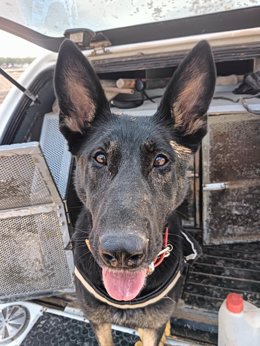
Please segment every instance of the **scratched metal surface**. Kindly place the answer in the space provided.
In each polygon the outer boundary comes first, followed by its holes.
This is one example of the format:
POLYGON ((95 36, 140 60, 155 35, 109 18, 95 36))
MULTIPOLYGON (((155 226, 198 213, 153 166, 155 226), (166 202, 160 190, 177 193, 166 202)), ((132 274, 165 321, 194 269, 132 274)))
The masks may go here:
POLYGON ((225 182, 231 186, 225 190, 217 191, 204 191, 203 195, 204 209, 204 244, 214 244, 255 241, 260 240, 260 150, 260 121, 259 116, 255 116, 244 114, 232 114, 230 115, 222 115, 210 117, 209 134, 203 144, 203 183, 210 183, 225 182))

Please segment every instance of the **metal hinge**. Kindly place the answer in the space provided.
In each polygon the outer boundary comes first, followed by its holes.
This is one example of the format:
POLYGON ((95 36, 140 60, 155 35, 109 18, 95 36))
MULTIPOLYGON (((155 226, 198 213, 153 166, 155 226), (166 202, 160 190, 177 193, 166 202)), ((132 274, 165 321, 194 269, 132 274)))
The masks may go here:
POLYGON ((92 55, 99 55, 106 54, 110 53, 108 49, 106 49, 112 45, 110 40, 102 33, 97 33, 96 35, 90 43, 89 47, 93 50, 91 54, 92 55))
POLYGON ((64 36, 68 38, 78 45, 81 49, 93 49, 92 55, 106 54, 108 51, 106 48, 112 45, 110 40, 101 32, 95 32, 91 30, 87 29, 68 29, 70 30, 66 30, 64 36))

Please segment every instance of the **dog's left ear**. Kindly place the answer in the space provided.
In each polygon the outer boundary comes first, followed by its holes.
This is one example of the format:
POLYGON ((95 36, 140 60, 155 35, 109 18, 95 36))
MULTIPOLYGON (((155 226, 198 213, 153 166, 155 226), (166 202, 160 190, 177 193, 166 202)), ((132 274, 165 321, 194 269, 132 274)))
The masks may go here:
POLYGON ((201 41, 196 45, 179 66, 168 85, 165 93, 157 111, 154 117, 158 121, 170 120, 173 126, 175 139, 180 144, 189 148, 195 153, 201 140, 207 131, 207 111, 214 93, 216 75, 215 70, 215 66, 209 44, 205 41, 201 41))
POLYGON ((104 91, 98 78, 91 65, 73 42, 69 40, 65 40, 60 47, 59 54, 56 66, 54 82, 55 84, 55 89, 60 108, 60 129, 67 141, 71 152, 75 155, 80 144, 80 140, 84 138, 85 133, 95 120, 110 112, 108 102, 105 96, 104 91))

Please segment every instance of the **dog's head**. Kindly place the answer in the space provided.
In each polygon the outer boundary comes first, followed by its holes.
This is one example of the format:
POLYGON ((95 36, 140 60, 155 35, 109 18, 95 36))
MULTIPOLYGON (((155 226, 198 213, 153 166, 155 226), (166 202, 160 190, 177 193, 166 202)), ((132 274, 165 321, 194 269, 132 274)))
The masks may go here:
POLYGON ((120 116, 112 114, 101 85, 90 64, 72 42, 65 41, 60 50, 55 73, 55 87, 60 107, 60 129, 67 140, 70 150, 76 157, 75 185, 79 197, 90 214, 91 222, 91 230, 89 236, 90 245, 95 259, 102 269, 104 283, 109 295, 118 300, 130 300, 137 296, 144 284, 148 266, 162 249, 163 235, 169 216, 183 201, 187 188, 186 172, 189 162, 207 131, 207 111, 214 91, 215 81, 215 69, 209 45, 204 41, 197 44, 180 65, 169 83, 161 102, 154 116, 148 117, 120 116))

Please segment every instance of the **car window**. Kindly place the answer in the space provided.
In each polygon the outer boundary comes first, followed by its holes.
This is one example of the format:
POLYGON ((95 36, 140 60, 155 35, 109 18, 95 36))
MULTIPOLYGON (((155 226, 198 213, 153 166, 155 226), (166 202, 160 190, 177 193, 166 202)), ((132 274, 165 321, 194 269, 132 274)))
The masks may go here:
POLYGON ((225 11, 260 5, 260 0, 223 0, 219 1, 213 0, 189 0, 185 1, 181 0, 116 0, 48 0, 46 1, 10 0, 1 3, 0 7, 2 16, 41 32, 47 35, 54 36, 61 36, 67 28, 87 28, 96 31, 129 26, 160 21, 175 19, 225 11))

